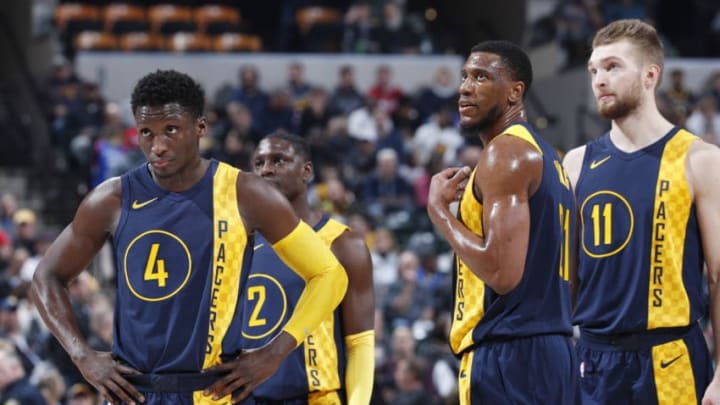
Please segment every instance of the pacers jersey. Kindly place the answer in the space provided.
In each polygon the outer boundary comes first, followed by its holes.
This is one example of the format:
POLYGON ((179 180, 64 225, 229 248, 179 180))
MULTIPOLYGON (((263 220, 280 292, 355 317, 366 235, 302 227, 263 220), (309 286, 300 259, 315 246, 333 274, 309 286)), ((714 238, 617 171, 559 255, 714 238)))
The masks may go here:
MULTIPOLYGON (((455 289, 450 342, 452 350, 458 354, 486 340, 501 339, 547 334, 571 334, 570 316, 569 267, 570 245, 576 209, 568 178, 553 147, 536 134, 529 125, 522 123, 508 126, 500 136, 513 136, 523 139, 532 145, 542 154, 543 162, 542 178, 538 189, 529 199, 530 222, 529 241, 522 280, 512 291, 504 295, 497 294, 469 269, 465 263, 456 258, 456 270, 454 276, 455 289)), ((477 235, 483 236, 483 205, 474 192, 473 187, 476 169, 471 175, 460 202, 458 216, 462 223, 477 235)))
POLYGON ((675 128, 660 140, 636 152, 626 153, 616 148, 607 133, 587 146, 576 190, 581 217, 578 276, 579 280, 577 308, 573 320, 584 330, 598 334, 634 333, 657 328, 687 326, 699 319, 707 309, 702 289, 703 255, 695 209, 686 180, 686 158, 689 147, 698 138, 683 129, 675 128))
MULTIPOLYGON (((301 345, 293 351, 272 376, 253 391, 253 396, 274 400, 307 398, 309 404, 339 404, 345 402, 339 399, 337 391, 344 386, 345 352, 344 335, 341 321, 340 310, 336 309, 333 315, 322 321, 319 327, 309 334, 301 345)), ((255 239, 254 254, 246 289, 242 301, 243 313, 242 344, 244 349, 256 348, 264 345, 280 332, 290 317, 305 286, 305 281, 285 264, 280 259, 266 240, 259 235, 255 239)), ((348 227, 324 215, 320 222, 313 228, 329 247, 348 227)))
POLYGON ((154 182, 146 164, 122 176, 122 210, 113 241, 117 270, 117 301, 115 307, 114 354, 134 368, 144 373, 195 373, 221 362, 221 356, 238 355, 240 348, 236 339, 225 339, 234 324, 240 324, 241 312, 235 310, 252 253, 247 233, 238 211, 236 189, 238 170, 212 159, 206 173, 199 182, 187 191, 176 193, 162 189, 154 182))

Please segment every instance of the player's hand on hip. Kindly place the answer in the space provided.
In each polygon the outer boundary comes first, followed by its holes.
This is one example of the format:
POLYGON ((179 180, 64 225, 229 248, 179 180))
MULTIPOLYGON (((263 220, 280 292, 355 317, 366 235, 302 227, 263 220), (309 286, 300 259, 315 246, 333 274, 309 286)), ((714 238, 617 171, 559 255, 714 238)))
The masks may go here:
POLYGON ((445 169, 433 176, 430 183, 428 199, 428 205, 435 207, 441 206, 446 207, 451 203, 460 199, 464 190, 464 188, 471 173, 471 169, 466 166, 462 167, 455 167, 445 169))
POLYGON ((105 352, 89 351, 87 355, 77 360, 76 364, 86 380, 95 387, 103 398, 112 404, 122 402, 129 404, 143 403, 145 399, 143 395, 131 384, 122 375, 141 374, 140 372, 114 359, 110 352, 105 352))
POLYGON ((272 375, 278 367, 282 359, 277 359, 267 350, 268 345, 261 348, 243 352, 236 358, 230 361, 210 368, 204 371, 220 372, 225 375, 206 389, 204 392, 205 396, 211 395, 216 400, 235 393, 232 398, 232 403, 236 404, 247 398, 256 387, 272 375))

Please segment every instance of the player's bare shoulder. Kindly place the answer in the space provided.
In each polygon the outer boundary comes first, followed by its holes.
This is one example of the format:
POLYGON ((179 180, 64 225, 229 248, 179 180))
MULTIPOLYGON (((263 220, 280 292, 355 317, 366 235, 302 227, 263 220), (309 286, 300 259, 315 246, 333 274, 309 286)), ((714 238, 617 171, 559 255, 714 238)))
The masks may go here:
POLYGON ((108 233, 113 233, 120 216, 122 200, 122 183, 120 177, 113 177, 104 181, 89 192, 80 205, 73 221, 76 226, 81 225, 88 226, 92 228, 101 227, 108 233))
POLYGON ((575 187, 579 178, 582 168, 582 164, 585 156, 586 146, 582 145, 583 146, 577 147, 572 149, 566 153, 563 159, 563 166, 567 173, 573 187, 575 187))
POLYGON ((542 176, 543 160, 541 152, 532 143, 515 136, 501 135, 494 138, 483 152, 483 156, 478 163, 475 182, 481 192, 485 193, 487 187, 500 190, 525 189, 535 189, 542 176))
POLYGON ((687 156, 686 167, 686 175, 693 195, 704 191, 708 188, 717 186, 720 182, 720 147, 702 140, 697 140, 690 145, 687 156))
POLYGON ((257 175, 249 172, 239 172, 237 180, 237 196, 238 208, 242 217, 246 224, 251 229, 259 229, 264 230, 263 235, 269 240, 276 240, 267 232, 279 224, 295 223, 297 219, 294 214, 290 205, 286 198, 274 187, 257 175))

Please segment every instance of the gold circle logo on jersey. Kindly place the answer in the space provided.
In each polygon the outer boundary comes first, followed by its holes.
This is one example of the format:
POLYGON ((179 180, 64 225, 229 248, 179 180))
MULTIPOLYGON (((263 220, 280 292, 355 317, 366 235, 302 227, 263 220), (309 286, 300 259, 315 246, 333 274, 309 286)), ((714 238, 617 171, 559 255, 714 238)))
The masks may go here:
POLYGON ((600 190, 587 197, 583 202, 580 209, 581 213, 581 242, 583 250, 588 256, 595 258, 602 258, 611 256, 623 250, 630 241, 634 227, 634 215, 631 206, 626 198, 616 192, 608 190, 600 190))
POLYGON ((250 339, 261 339, 266 337, 273 333, 283 323, 287 310, 287 297, 282 285, 278 280, 271 276, 266 274, 253 274, 248 277, 247 286, 245 290, 245 308, 247 320, 244 324, 242 332, 243 337, 250 339))
POLYGON ((187 245, 177 236, 164 230, 149 230, 135 237, 129 244, 125 251, 123 262, 123 271, 127 285, 132 294, 143 301, 156 302, 171 298, 184 288, 190 278, 192 266, 192 259, 187 245), (130 256, 132 263, 127 262, 130 256))

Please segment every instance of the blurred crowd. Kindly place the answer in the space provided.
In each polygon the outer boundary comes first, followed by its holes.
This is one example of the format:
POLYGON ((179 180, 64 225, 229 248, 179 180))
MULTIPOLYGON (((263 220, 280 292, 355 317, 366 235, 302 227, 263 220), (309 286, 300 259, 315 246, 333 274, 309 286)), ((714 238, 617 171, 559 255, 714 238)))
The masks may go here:
MULTIPOLYGON (((451 309, 452 255, 447 244, 436 235, 425 213, 430 176, 448 166, 475 164, 481 150, 476 140, 463 138, 457 127, 457 86, 446 69, 439 68, 426 84, 410 93, 395 85, 392 66, 380 66, 375 73, 375 82, 367 92, 357 88, 353 65, 342 66, 326 83, 308 83, 302 61, 289 64, 285 85, 271 90, 263 86, 262 73, 253 65, 239 66, 236 83, 229 83, 214 94, 207 94, 208 135, 201 140, 202 154, 250 171, 250 157, 258 141, 268 133, 282 129, 308 139, 316 172, 311 187, 312 206, 342 220, 364 236, 372 254, 376 307, 376 374, 373 404, 456 404, 458 362, 447 345, 451 309)), ((98 404, 97 394, 87 385, 63 349, 47 331, 27 297, 27 288, 38 262, 58 231, 35 211, 18 203, 17 196, 6 192, 0 196, 0 404, 11 389, 27 392, 28 404, 98 404)), ((76 175, 89 188, 144 162, 128 100, 106 100, 98 86, 77 76, 71 63, 58 63, 45 83, 48 116, 57 169, 76 175)), ((109 350, 112 344, 114 268, 111 251, 107 248, 69 288, 81 332, 98 350, 109 350)), ((720 71, 713 74, 701 88, 688 89, 682 70, 674 70, 659 92, 659 101, 667 116, 710 142, 720 145, 720 71)), ((587 50, 572 50, 608 18, 645 17, 648 9, 637 1, 612 1, 601 4, 583 0, 561 0, 553 16, 554 35, 567 47, 569 65, 587 50)), ((424 50, 425 38, 417 25, 386 21, 387 28, 407 27, 407 35, 388 34, 370 39, 367 20, 372 1, 348 6, 341 48, 349 52, 400 52, 424 50)), ((403 7, 394 2, 385 2, 385 17, 389 18, 403 7)))

